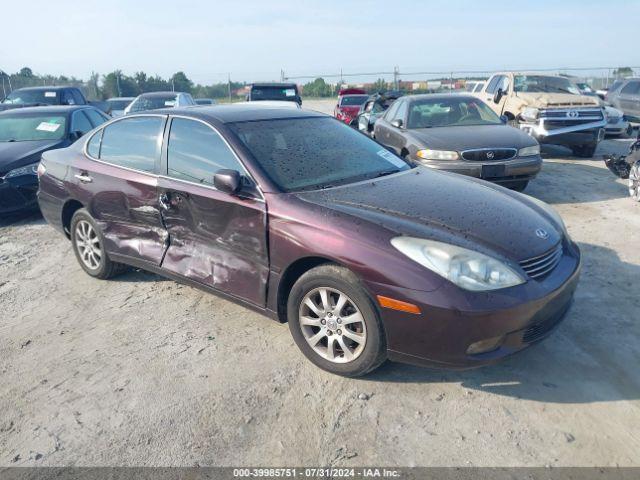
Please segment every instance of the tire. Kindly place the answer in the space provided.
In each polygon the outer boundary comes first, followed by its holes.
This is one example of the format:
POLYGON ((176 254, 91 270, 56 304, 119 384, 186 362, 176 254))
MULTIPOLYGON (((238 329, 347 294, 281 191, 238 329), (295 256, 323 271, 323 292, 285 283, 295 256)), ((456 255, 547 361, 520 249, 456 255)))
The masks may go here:
POLYGON ((72 245, 77 261, 86 273, 95 278, 102 279, 112 278, 126 270, 126 265, 111 261, 103 247, 104 243, 104 238, 97 224, 85 208, 76 211, 71 220, 70 228, 72 245))
POLYGON ((640 162, 636 162, 632 167, 629 176, 629 193, 632 199, 636 201, 640 202, 640 162))
POLYGON ((505 185, 507 188, 520 192, 524 191, 528 185, 529 181, 527 180, 522 180, 524 181, 519 181, 515 182, 505 185))
POLYGON ((592 158, 597 148, 597 143, 593 143, 591 144, 584 145, 573 147, 571 148, 574 155, 581 158, 592 158))
POLYGON ((355 274, 346 268, 333 264, 326 264, 314 268, 302 275, 293 286, 289 294, 287 305, 287 316, 290 330, 294 340, 304 355, 318 367, 332 373, 348 377, 357 377, 367 374, 382 364, 386 359, 386 338, 380 317, 374 305, 355 274), (310 308, 309 300, 316 309, 310 308), (348 318, 350 323, 344 323, 348 318), (342 306, 337 305, 341 300, 342 306))

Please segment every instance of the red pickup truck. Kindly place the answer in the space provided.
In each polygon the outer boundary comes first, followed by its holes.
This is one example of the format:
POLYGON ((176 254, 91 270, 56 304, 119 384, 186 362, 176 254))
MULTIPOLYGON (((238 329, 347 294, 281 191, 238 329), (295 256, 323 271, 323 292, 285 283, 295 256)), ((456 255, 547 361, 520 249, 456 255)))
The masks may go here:
POLYGON ((353 119, 357 116, 361 106, 367 101, 368 96, 365 90, 356 88, 350 88, 348 89, 344 89, 339 92, 338 101, 334 109, 334 116, 338 119, 349 125, 353 119))

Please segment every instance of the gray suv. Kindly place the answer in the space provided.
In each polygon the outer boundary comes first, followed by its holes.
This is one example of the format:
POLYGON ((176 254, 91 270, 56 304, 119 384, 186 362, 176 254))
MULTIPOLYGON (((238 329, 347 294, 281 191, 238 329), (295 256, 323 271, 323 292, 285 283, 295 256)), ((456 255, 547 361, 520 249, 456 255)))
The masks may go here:
POLYGON ((628 119, 636 122, 640 121, 640 78, 629 78, 624 80, 620 86, 614 90, 612 88, 606 95, 605 100, 614 107, 622 110, 628 119))

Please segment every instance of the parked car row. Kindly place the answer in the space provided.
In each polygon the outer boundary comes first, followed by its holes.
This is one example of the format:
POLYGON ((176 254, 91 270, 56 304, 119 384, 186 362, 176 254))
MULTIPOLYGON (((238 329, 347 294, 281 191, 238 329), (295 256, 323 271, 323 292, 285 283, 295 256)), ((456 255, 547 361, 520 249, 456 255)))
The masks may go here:
MULTIPOLYGON (((512 141, 495 147, 516 148, 515 159, 538 158, 536 140, 501 123, 497 115, 476 97, 468 96, 400 97, 373 126, 376 139, 390 132, 394 151, 405 153, 406 160, 338 120, 316 112, 250 103, 196 108, 174 107, 130 114, 104 122, 70 146, 45 152, 37 169, 39 179, 38 202, 46 221, 68 238, 81 268, 93 278, 108 279, 134 266, 216 293, 281 322, 286 322, 297 345, 310 362, 328 371, 345 376, 365 375, 388 359, 438 367, 468 368, 495 362, 545 338, 560 322, 569 310, 580 273, 580 252, 557 213, 543 202, 477 179, 426 168, 421 160, 459 162, 442 147, 423 145, 455 136, 464 155, 471 150, 470 164, 490 154, 475 148, 479 135, 470 128, 480 128, 495 143, 503 130, 512 141)), ((73 118, 60 116, 33 121, 25 127, 54 142, 72 133, 73 118)))

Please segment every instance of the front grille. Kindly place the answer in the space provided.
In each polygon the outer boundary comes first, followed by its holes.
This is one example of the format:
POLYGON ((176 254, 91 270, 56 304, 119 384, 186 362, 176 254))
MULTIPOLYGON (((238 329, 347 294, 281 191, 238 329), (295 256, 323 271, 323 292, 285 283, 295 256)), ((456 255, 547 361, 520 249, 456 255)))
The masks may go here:
POLYGON ((597 108, 593 108, 589 109, 562 109, 544 110, 540 111, 539 116, 540 118, 557 119, 561 119, 577 121, 587 119, 590 121, 597 121, 603 119, 603 113, 601 109, 597 108))
POLYGON ((580 119, 578 120, 546 120, 543 125, 549 129, 569 127, 592 123, 592 122, 597 120, 580 119))
POLYGON ((532 325, 525 330, 523 334, 522 341, 525 343, 531 343, 543 337, 551 331, 563 319, 571 304, 569 301, 565 306, 558 311, 549 318, 539 323, 532 325))
POLYGON ((519 262, 519 263, 522 268, 527 274, 531 278, 538 280, 542 279, 552 272, 561 260, 563 252, 563 247, 561 242, 553 248, 544 254, 519 262))
POLYGON ((514 158, 517 154, 517 149, 513 148, 497 148, 493 149, 489 148, 468 150, 462 152, 462 159, 470 161, 481 161, 485 162, 490 161, 502 161, 514 158))

